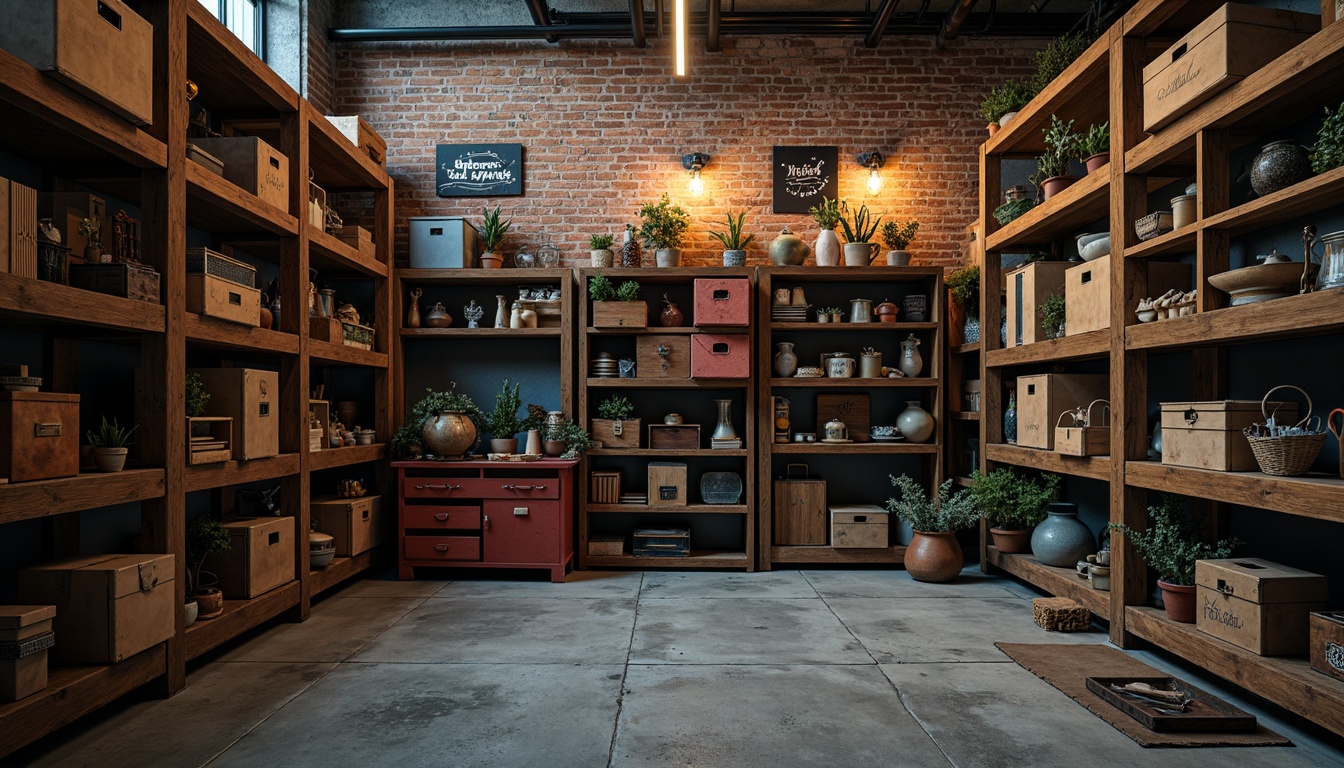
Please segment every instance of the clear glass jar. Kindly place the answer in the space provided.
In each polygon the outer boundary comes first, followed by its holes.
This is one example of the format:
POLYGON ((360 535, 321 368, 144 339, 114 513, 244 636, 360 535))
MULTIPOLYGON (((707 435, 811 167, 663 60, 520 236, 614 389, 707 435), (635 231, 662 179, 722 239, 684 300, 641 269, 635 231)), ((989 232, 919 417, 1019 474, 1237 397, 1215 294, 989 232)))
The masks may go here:
POLYGON ((542 268, 557 268, 560 264, 560 250, 549 240, 543 243, 537 250, 536 259, 537 265, 542 268))
POLYGON ((524 245, 513 255, 513 260, 515 268, 531 268, 536 266, 536 257, 533 255, 531 246, 524 245))

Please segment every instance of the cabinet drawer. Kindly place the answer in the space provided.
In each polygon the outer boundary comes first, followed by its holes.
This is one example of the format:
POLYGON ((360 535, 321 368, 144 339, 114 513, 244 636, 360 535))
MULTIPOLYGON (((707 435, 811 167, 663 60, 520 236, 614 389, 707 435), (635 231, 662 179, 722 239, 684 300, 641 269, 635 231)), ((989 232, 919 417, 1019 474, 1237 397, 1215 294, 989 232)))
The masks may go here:
POLYGON ((444 505, 406 505, 402 511, 402 528, 407 529, 479 529, 481 522, 481 510, 479 506, 471 505, 450 506, 444 505))
POLYGON ((480 561, 481 552, 481 539, 477 536, 411 536, 405 538, 404 557, 408 560, 480 561))
POLYGON ((528 498, 559 498, 559 478, 461 478, 407 477, 403 479, 402 492, 405 498, 519 499, 528 498))

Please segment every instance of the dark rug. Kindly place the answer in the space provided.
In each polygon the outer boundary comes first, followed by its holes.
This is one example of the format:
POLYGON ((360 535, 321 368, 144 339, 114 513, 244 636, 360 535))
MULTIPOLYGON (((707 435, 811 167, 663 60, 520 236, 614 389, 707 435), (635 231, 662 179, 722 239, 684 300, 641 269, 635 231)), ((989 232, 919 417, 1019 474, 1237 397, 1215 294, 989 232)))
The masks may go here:
POLYGON ((1164 733, 1152 731, 1087 689, 1085 679, 1089 677, 1164 676, 1162 672, 1114 648, 1102 645, 1027 644, 995 643, 997 647, 1020 665, 1062 692, 1142 746, 1149 747, 1292 746, 1290 740, 1258 724, 1255 733, 1164 733))

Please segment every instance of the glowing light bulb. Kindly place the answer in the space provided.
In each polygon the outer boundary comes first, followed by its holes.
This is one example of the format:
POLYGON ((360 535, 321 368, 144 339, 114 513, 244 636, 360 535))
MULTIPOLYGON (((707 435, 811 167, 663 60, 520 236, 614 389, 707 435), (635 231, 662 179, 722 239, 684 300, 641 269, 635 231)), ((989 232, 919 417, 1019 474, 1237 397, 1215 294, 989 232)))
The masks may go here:
POLYGON ((676 0, 674 9, 675 39, 675 76, 686 76, 686 31, 687 19, 686 0, 676 0))
POLYGON ((704 185, 699 171, 696 170, 692 172, 689 184, 689 190, 691 194, 697 197, 702 196, 704 191, 704 185))
POLYGON ((876 168, 872 168, 867 183, 867 189, 869 193, 875 195, 879 193, 882 187, 882 181, 876 168))

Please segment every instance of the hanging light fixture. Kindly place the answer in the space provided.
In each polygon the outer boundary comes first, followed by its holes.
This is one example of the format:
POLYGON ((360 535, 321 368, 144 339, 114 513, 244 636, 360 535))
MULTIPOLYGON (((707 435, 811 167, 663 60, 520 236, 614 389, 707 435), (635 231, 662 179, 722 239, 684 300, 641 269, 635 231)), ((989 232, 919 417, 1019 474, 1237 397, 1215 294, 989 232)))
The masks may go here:
POLYGON ((885 160, 880 151, 874 150, 869 152, 860 153, 856 159, 859 165, 868 168, 870 172, 867 187, 869 194, 876 195, 881 191, 882 182, 878 169, 884 165, 885 160))
POLYGON ((686 0, 675 0, 674 11, 675 65, 675 76, 682 77, 687 74, 686 60, 687 42, 687 17, 686 0))
POLYGON ((710 155, 703 153, 692 153, 683 155, 682 160, 683 167, 690 173, 689 191, 694 196, 698 197, 704 194, 704 186, 701 176, 701 171, 710 161, 710 155))

